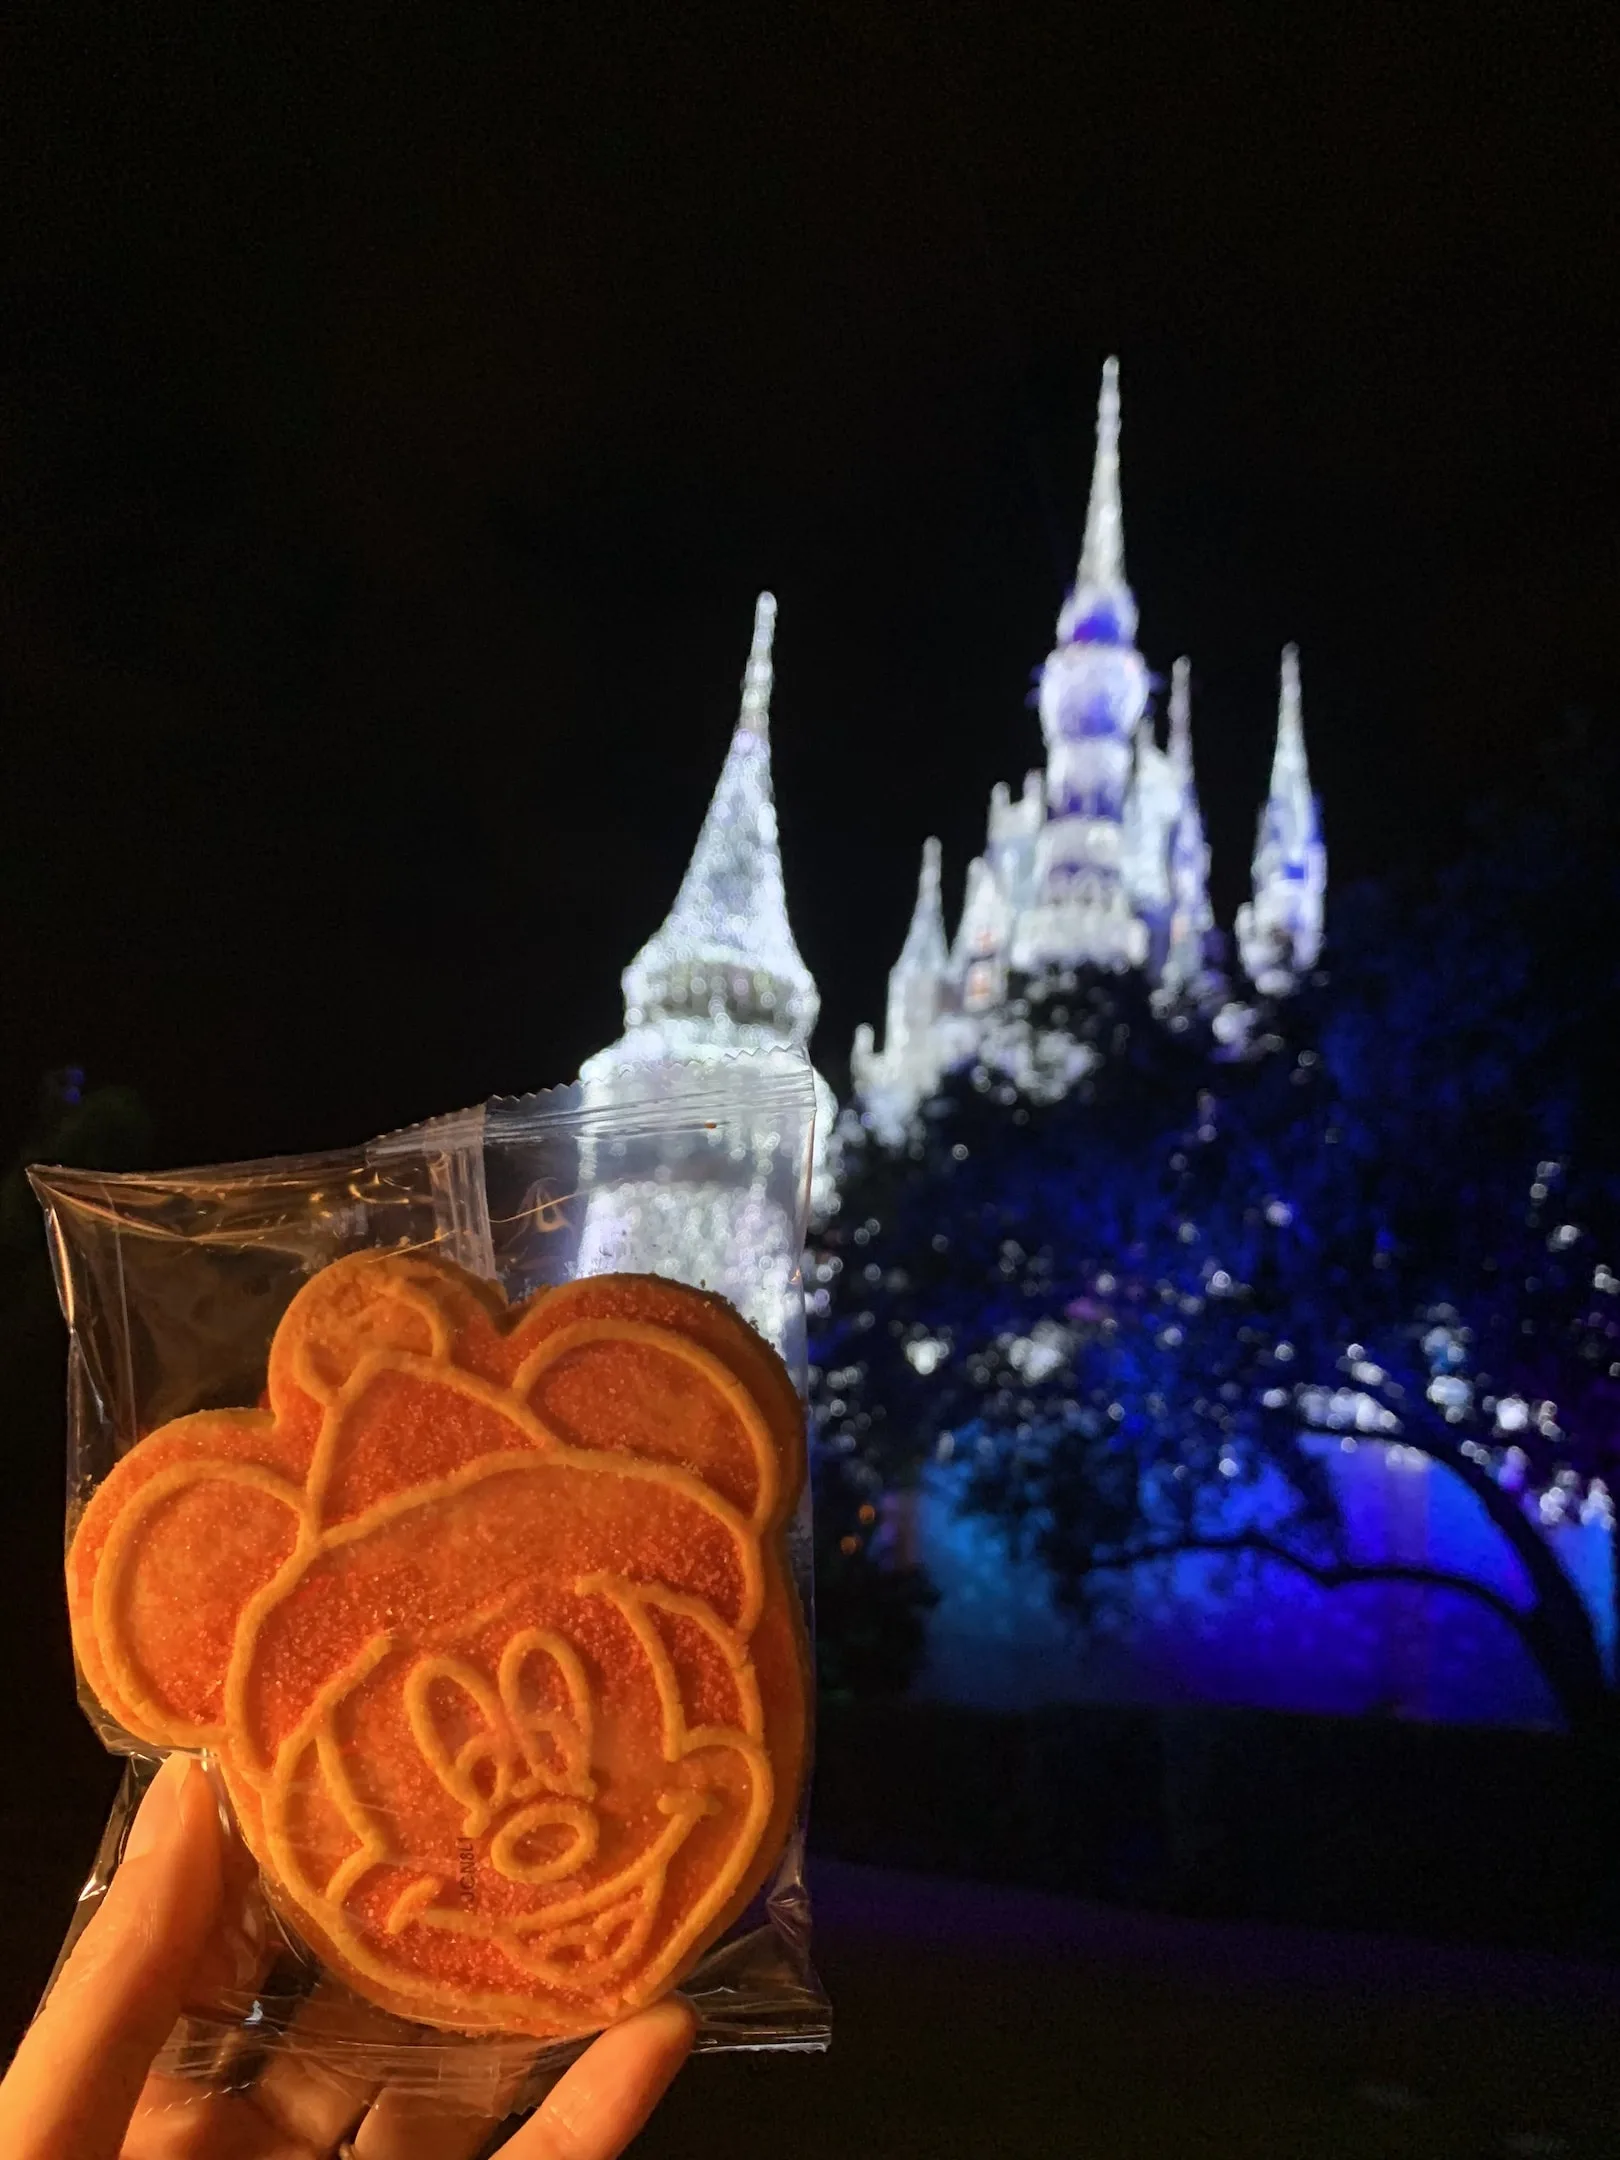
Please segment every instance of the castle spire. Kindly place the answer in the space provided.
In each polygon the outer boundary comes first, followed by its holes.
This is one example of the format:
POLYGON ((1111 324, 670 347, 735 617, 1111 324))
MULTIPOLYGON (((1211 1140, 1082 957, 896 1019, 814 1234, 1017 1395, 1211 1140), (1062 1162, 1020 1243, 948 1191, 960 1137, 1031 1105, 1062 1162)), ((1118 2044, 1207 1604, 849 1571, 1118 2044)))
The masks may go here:
MULTIPOLYGON (((788 919, 770 767, 769 727, 775 600, 764 592, 758 596, 739 714, 727 754, 674 906, 624 971, 625 1025, 620 1039, 586 1059, 579 1071, 588 1102, 612 1103, 623 1081, 667 1064, 706 1065, 740 1054, 806 1053, 820 1005, 815 981, 798 951, 788 919)), ((672 1273, 686 1280, 719 1282, 760 1233, 754 1200, 740 1200, 729 1229, 714 1229, 712 1210, 694 1209, 688 1192, 644 1183, 606 1191, 590 1203, 583 1250, 596 1264, 672 1273)), ((837 1106, 818 1073, 812 1206, 830 1207, 833 1193, 828 1144, 837 1106)), ((762 1174, 757 1163, 738 1166, 739 1176, 762 1174)))
MULTIPOLYGON (((1126 847, 1127 788, 1137 759, 1137 725, 1148 704, 1148 675, 1135 641, 1138 613, 1124 573, 1119 461, 1120 408, 1117 360, 1104 366, 1098 411, 1096 453, 1078 576, 1057 618, 1057 644, 1041 672, 1038 703, 1047 752, 1045 815, 1035 852, 1033 903, 1021 911, 1010 956, 1015 973, 1038 974, 1088 964, 1114 970, 1142 964, 1150 956, 1151 927, 1136 916, 1121 868, 1126 847)), ((1137 805, 1131 812, 1130 846, 1141 860, 1135 829, 1137 805)))
POLYGON ((904 943, 889 976, 883 1047, 877 1052, 869 1025, 857 1030, 851 1069, 858 1086, 886 1129, 897 1130, 937 1084, 946 1054, 940 1032, 949 962, 942 912, 940 879, 941 849, 937 837, 924 842, 916 900, 904 943))
POLYGON ((738 726, 739 731, 746 729, 764 740, 768 739, 769 708, 773 681, 772 652, 777 604, 772 594, 763 591, 756 600, 751 649, 745 669, 738 726))
POLYGON ((819 1009, 817 987, 795 944, 787 913, 771 777, 768 727, 775 600, 768 592, 758 598, 737 728, 671 914, 631 962, 623 977, 627 1027, 692 1027, 723 1037, 750 1028, 801 1049, 806 1046, 819 1009))
POLYGON ((1120 411, 1117 357, 1110 357, 1104 362, 1098 407, 1093 473, 1078 574, 1079 582, 1105 589, 1124 587, 1125 575, 1119 457, 1120 411))
POLYGON ((1320 950, 1326 878, 1326 852, 1321 836, 1319 807, 1311 789, 1304 739, 1298 648, 1290 644, 1282 653, 1278 721, 1269 793, 1259 818, 1253 866, 1253 899, 1239 910, 1236 927, 1243 964, 1256 988, 1264 995, 1285 995, 1315 963, 1320 950))
POLYGON ((1058 617, 1059 648, 1071 642, 1131 645, 1139 618, 1125 572, 1120 464, 1121 407, 1117 359, 1110 357, 1104 366, 1098 404, 1093 471, 1077 577, 1058 617))
POLYGON ((941 896, 941 842, 930 836, 924 843, 914 910, 896 970, 930 971, 936 976, 943 974, 947 959, 941 896))
MULTIPOLYGON (((796 946, 787 915, 770 767, 769 724, 775 601, 758 595, 738 721, 694 850, 671 911, 624 971, 625 1025, 620 1039, 587 1059, 579 1069, 583 1103, 602 1111, 674 1084, 681 1069, 724 1065, 744 1053, 758 1072, 799 1066, 818 1013, 817 987, 796 946)), ((779 1131, 738 1131, 730 1138, 702 1121, 664 1143, 658 1164, 629 1172, 599 1152, 612 1123, 592 1126, 581 1138, 579 1182, 586 1196, 575 1264, 582 1275, 611 1269, 662 1275, 723 1290, 771 1341, 791 1341, 793 1300, 783 1287, 795 1281, 803 1229, 781 1197, 779 1131)), ((835 1198, 828 1144, 836 1107, 825 1081, 812 1072, 816 1112, 810 1170, 811 1210, 831 1209, 835 1198)))
POLYGON ((1279 711, 1272 778, 1272 793, 1276 794, 1285 775, 1291 778, 1296 765, 1303 773, 1305 761, 1298 645, 1290 644, 1284 647, 1281 657, 1279 711))

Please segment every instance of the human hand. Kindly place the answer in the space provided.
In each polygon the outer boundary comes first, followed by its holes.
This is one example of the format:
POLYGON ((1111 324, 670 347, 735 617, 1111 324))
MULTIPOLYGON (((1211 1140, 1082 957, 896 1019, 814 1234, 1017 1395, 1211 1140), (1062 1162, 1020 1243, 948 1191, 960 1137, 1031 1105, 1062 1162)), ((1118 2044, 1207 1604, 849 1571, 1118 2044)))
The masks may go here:
MULTIPOLYGON (((499 2119, 383 2091, 366 2098, 286 2056, 247 2093, 216 2093, 150 2069, 186 2003, 222 1958, 227 1857, 209 1783, 193 1760, 178 1755, 165 1763, 140 1806, 121 1865, 0 2086, 0 2152, 9 2160, 412 2160, 474 2160, 499 2119)), ((501 2149, 500 2160, 613 2160, 642 2126, 690 2050, 695 2030, 690 2009, 673 1997, 608 2030, 567 2070, 531 2119, 501 2149)))

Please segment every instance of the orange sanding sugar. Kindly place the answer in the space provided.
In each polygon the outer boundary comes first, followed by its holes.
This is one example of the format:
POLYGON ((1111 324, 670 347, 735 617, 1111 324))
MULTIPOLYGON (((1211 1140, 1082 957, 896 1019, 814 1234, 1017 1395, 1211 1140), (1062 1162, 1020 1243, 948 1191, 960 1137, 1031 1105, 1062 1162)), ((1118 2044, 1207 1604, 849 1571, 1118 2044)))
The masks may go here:
POLYGON ((552 2037, 599 2027, 668 1991, 754 1896, 785 1839, 804 1771, 806 1652, 783 1536, 803 1481, 802 1409, 782 1361, 722 1300, 657 1277, 605 1276, 546 1291, 508 1311, 496 1287, 418 1255, 360 1254, 312 1276, 284 1315, 271 1348, 265 1408, 179 1418, 132 1447, 85 1509, 66 1562, 74 1641, 85 1679, 114 1720, 145 1743, 215 1752, 245 1835, 284 1909, 330 1966, 371 2001, 424 2024, 552 2037))

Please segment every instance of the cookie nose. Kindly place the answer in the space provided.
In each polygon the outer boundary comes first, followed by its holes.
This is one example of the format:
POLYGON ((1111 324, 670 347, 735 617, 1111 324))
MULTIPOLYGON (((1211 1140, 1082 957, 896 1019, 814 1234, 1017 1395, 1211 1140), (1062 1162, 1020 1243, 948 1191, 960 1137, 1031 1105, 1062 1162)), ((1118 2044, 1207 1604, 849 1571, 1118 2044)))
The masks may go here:
POLYGON ((532 1886, 560 1881, 580 1871, 595 1855, 601 1830, 595 1812, 577 1799, 551 1799, 525 1805, 509 1816, 491 1839, 489 1851, 490 1864, 510 1880, 532 1886), (532 1856, 524 1852, 527 1842, 559 1828, 569 1832, 560 1851, 532 1856))

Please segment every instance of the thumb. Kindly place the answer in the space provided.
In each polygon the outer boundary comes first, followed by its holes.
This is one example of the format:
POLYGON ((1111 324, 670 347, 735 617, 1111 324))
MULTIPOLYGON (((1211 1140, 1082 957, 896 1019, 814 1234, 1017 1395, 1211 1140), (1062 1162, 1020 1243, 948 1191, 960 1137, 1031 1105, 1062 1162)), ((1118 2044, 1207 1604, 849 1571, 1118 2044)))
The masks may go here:
POLYGON ((500 2152, 496 2160, 615 2160, 640 2130, 692 2048, 697 2026, 690 2007, 678 1997, 669 1997, 600 2035, 564 2074, 533 2117, 500 2152))
POLYGON ((221 1896, 221 1849, 213 1796, 200 1768, 186 1756, 168 1758, 144 1798, 115 1877, 0 2085, 0 2151, 11 2160, 115 2160, 150 2063, 180 2014, 188 1979, 218 1918, 221 1896))

